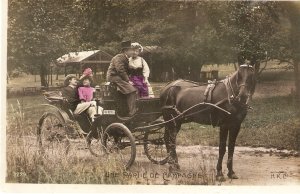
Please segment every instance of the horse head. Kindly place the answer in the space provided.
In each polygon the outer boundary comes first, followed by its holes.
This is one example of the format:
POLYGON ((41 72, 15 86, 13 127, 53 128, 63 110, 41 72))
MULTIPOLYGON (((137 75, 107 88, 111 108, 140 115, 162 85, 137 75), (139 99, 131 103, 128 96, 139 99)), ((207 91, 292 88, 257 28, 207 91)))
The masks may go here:
POLYGON ((254 73, 255 75, 254 67, 248 64, 245 64, 240 66, 237 72, 237 76, 236 83, 238 90, 238 95, 236 96, 236 100, 243 103, 247 104, 250 97, 253 93, 255 85, 255 78, 254 73))

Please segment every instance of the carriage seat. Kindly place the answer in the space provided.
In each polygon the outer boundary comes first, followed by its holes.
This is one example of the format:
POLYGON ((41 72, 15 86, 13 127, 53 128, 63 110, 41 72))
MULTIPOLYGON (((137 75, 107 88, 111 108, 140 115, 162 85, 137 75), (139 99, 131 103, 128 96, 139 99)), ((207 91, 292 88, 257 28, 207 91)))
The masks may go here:
POLYGON ((46 100, 51 104, 56 104, 63 103, 64 101, 64 97, 63 97, 61 92, 59 91, 46 91, 48 92, 44 92, 43 94, 46 100))
POLYGON ((49 103, 50 104, 55 106, 63 110, 72 118, 73 118, 74 114, 70 107, 70 105, 62 95, 61 91, 46 91, 48 92, 44 92, 43 94, 45 98, 49 103))

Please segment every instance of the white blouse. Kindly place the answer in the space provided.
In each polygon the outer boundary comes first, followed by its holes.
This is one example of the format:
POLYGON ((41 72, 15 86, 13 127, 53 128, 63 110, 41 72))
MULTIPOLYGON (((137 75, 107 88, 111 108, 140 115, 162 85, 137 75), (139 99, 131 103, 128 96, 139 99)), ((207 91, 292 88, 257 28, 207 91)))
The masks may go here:
POLYGON ((150 71, 149 67, 147 63, 143 58, 138 56, 138 58, 137 56, 134 60, 131 56, 129 59, 129 68, 135 69, 140 68, 142 68, 144 65, 143 72, 143 77, 144 75, 145 79, 148 79, 150 72, 150 71))

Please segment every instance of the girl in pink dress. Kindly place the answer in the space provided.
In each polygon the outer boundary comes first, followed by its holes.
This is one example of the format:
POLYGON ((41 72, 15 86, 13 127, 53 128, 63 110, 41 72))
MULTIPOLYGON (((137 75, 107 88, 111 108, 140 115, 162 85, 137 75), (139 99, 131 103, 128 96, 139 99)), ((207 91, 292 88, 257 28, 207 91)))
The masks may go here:
MULTIPOLYGON (((96 101, 93 101, 93 94, 95 89, 92 86, 91 88, 92 76, 92 72, 90 68, 89 68, 85 70, 83 74, 80 78, 81 81, 82 79, 82 87, 81 85, 78 89, 79 100, 80 98, 81 103, 77 105, 77 107, 75 111, 74 112, 75 114, 79 114, 86 110, 93 122, 97 113, 97 105, 96 101)), ((99 106, 98 107, 98 114, 100 114, 101 116, 103 108, 99 106)))

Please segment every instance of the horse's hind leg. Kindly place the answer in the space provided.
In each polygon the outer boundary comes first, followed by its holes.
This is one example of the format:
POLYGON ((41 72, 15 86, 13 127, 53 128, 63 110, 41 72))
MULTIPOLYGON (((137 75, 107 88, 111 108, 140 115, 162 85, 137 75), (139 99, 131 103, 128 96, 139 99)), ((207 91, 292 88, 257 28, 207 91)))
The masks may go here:
POLYGON ((222 126, 221 128, 220 126, 219 141, 219 156, 217 166, 217 173, 216 177, 217 181, 225 181, 224 174, 223 176, 222 169, 222 164, 223 158, 225 154, 226 150, 226 144, 228 133, 228 128, 224 126, 222 126))
POLYGON ((229 178, 234 179, 238 179, 238 178, 233 170, 233 157, 234 151, 236 140, 237 137, 240 130, 240 124, 229 129, 229 135, 228 152, 228 160, 227 162, 228 174, 227 174, 229 178))

